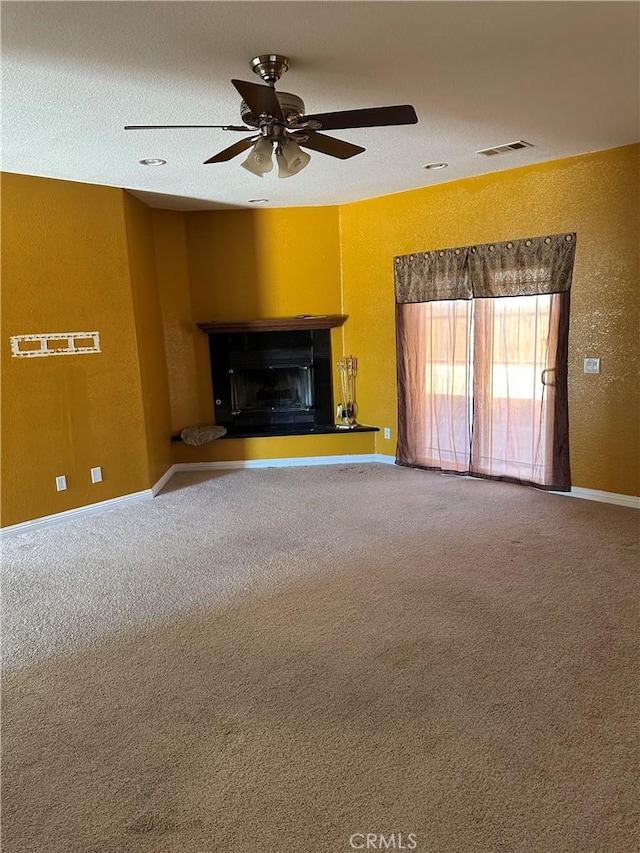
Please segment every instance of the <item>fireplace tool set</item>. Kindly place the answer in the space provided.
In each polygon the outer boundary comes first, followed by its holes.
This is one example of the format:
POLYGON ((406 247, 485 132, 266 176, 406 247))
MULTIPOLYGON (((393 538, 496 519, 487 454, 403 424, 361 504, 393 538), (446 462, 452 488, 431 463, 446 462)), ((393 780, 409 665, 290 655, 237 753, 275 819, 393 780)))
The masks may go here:
POLYGON ((343 429, 351 429, 358 426, 356 418, 357 413, 356 392, 357 358, 353 356, 349 356, 338 359, 337 368, 340 377, 342 402, 337 405, 337 427, 343 429))

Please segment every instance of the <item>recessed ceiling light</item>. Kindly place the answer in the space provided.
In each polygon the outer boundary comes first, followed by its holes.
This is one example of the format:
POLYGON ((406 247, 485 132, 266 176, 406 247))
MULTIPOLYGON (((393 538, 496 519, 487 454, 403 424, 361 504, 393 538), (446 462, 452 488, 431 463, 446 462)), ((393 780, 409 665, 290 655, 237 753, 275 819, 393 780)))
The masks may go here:
POLYGON ((151 166, 159 166, 164 165, 168 162, 166 160, 158 158, 146 158, 138 161, 140 165, 151 166))
POLYGON ((437 162, 435 163, 430 163, 423 166, 424 169, 431 170, 436 170, 446 168, 449 164, 442 162, 437 162))
POLYGON ((255 204, 262 204, 268 202, 268 199, 264 198, 257 198, 255 199, 250 199, 249 198, 248 203, 255 204))

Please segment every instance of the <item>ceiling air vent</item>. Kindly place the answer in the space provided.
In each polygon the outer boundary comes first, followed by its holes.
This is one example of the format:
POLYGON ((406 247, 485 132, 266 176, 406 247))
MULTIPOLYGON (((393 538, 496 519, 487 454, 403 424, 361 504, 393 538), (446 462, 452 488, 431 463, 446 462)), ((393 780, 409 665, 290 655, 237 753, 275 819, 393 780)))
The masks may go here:
POLYGON ((514 142, 502 145, 476 151, 475 153, 488 157, 505 153, 529 147, 533 147, 533 144, 523 140, 519 140, 514 142))

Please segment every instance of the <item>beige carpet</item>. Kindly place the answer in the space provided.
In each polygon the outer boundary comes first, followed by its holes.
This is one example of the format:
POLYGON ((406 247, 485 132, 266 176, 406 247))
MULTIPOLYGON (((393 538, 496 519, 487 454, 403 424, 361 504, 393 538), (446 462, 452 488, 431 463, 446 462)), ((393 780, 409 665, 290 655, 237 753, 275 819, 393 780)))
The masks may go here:
POLYGON ((159 499, 15 539, 4 546, 3 852, 14 853, 348 853, 383 832, 385 845, 415 833, 418 853, 637 853, 637 693, 638 511, 552 495, 513 485, 453 478, 380 464, 176 475, 159 499))

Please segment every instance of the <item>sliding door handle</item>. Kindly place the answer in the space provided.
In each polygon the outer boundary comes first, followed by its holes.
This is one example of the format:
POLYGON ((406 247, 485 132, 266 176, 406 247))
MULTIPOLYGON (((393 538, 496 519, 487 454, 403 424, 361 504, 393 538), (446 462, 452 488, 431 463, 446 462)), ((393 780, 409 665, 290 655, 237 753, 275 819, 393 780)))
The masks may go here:
POLYGON ((546 381, 545 376, 548 372, 549 373, 555 372, 555 368, 549 368, 543 370, 541 374, 541 382, 543 386, 548 386, 552 387, 555 386, 555 382, 546 381))

